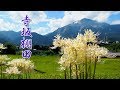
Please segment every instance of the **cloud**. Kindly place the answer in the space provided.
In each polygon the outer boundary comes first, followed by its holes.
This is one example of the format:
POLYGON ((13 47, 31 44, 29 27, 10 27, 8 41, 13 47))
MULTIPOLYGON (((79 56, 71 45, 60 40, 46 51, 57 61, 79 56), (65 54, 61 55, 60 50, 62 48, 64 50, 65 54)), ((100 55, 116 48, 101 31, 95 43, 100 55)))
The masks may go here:
POLYGON ((39 34, 44 35, 48 33, 49 33, 49 28, 45 27, 40 27, 36 29, 31 30, 33 31, 31 32, 35 32, 39 34))
POLYGON ((87 18, 99 21, 99 22, 103 22, 107 21, 109 17, 113 12, 114 11, 65 11, 64 13, 64 17, 62 18, 57 19, 53 18, 55 19, 50 19, 49 22, 48 26, 50 27, 51 31, 53 31, 59 28, 69 24, 75 21, 82 20, 80 19, 87 18))
POLYGON ((114 11, 113 15, 114 14, 115 15, 120 14, 120 11, 114 11))
MULTIPOLYGON (((0 26, 1 24, 0 30, 4 30, 8 31, 9 30, 18 31, 23 30, 21 29, 25 26, 24 25, 22 21, 25 17, 27 14, 31 20, 32 20, 30 24, 32 25, 29 25, 34 27, 30 27, 33 28, 35 27, 33 26, 37 27, 39 29, 36 29, 36 32, 40 34, 44 34, 46 29, 48 28, 43 27, 39 27, 39 23, 42 22, 40 23, 44 22, 48 22, 49 19, 47 19, 47 16, 44 11, 4 11, 6 12, 2 12, 1 16, 3 17, 0 17, 0 26), (7 15, 7 19, 4 18, 5 15, 7 15)), ((31 30, 34 31, 35 31, 35 30, 31 30)))
POLYGON ((110 11, 102 11, 98 13, 93 19, 93 20, 97 20, 99 22, 106 22, 108 20, 109 16, 112 16, 110 15, 114 12, 110 11))
POLYGON ((62 20, 63 19, 51 19, 48 24, 49 29, 50 27, 50 32, 51 32, 59 28, 60 27, 61 27, 65 24, 61 24, 63 23, 62 20))
POLYGON ((43 22, 48 21, 47 18, 47 16, 44 11, 8 11, 7 14, 9 15, 11 19, 17 23, 22 23, 22 21, 25 17, 27 14, 31 20, 32 18, 32 22, 30 23, 35 24, 36 24, 40 22, 43 22))
POLYGON ((120 20, 116 20, 111 23, 112 24, 120 24, 120 20))
MULTIPOLYGON (((22 20, 26 17, 24 16, 28 15, 32 21, 30 24, 31 24, 32 31, 36 32, 43 35, 54 31, 57 30, 57 29, 69 24, 75 21, 82 20, 80 19, 87 18, 99 21, 100 22, 104 22, 108 21, 108 18, 113 14, 120 14, 120 11, 65 11, 64 14, 63 18, 48 18, 47 14, 43 11, 5 11, 5 12, 1 12, 1 15, 3 14, 3 16, 7 15, 7 18, 9 18, 9 20, 4 18, 1 18, 2 16, 0 18, 0 26, 1 24, 0 30, 14 30, 18 31, 22 30, 22 29, 24 26, 22 22, 22 20), (39 26, 41 22, 42 24, 43 22, 47 22, 47 25, 43 27, 43 26, 41 27, 39 26), (3 13, 4 13, 5 13, 4 15, 3 13), (11 21, 9 21, 10 19, 11 21)), ((113 21, 112 24, 117 24, 115 23, 119 24, 119 21, 113 21)))
POLYGON ((65 14, 64 18, 63 16, 63 21, 66 23, 68 23, 72 21, 76 21, 80 20, 84 18, 87 18, 99 21, 100 22, 106 21, 111 14, 113 12, 109 11, 66 11, 65 14))
POLYGON ((0 30, 6 30, 4 31, 12 30, 16 30, 17 26, 17 25, 14 24, 9 22, 6 22, 2 19, 0 19, 0 30))

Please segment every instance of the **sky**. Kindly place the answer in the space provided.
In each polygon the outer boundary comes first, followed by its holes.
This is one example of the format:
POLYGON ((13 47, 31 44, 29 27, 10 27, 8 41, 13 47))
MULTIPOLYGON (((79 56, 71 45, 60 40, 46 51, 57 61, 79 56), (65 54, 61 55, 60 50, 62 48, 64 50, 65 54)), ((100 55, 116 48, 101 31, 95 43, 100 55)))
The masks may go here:
POLYGON ((32 32, 35 32, 39 34, 44 35, 52 32, 58 29, 59 28, 69 24, 75 21, 82 20, 80 19, 86 18, 98 21, 99 22, 105 22, 111 24, 120 24, 120 11, 0 11, 0 31, 7 31, 11 30, 16 32, 21 31, 24 27, 24 25, 22 21, 25 17, 27 14, 28 16, 31 20, 32 20, 29 25, 31 29, 32 32))

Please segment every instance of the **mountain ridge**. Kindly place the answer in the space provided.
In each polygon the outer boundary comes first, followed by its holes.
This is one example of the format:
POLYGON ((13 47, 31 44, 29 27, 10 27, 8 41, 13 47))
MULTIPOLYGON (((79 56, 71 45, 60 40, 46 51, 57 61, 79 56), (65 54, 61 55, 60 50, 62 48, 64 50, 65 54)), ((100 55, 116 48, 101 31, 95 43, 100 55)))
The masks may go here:
MULTIPOLYGON (((85 30, 86 29, 90 29, 96 33, 98 32, 102 34, 99 35, 99 39, 102 40, 104 40, 106 36, 107 41, 120 41, 120 24, 117 24, 111 25, 107 23, 103 22, 97 22, 97 21, 85 18, 80 20, 79 20, 71 23, 63 27, 59 28, 53 32, 49 33, 45 35, 41 35, 35 32, 32 32, 32 35, 33 45, 51 45, 53 41, 55 35, 59 34, 63 37, 68 38, 74 38, 76 37, 78 33, 82 33, 83 34, 85 30)), ((0 43, 10 42, 17 45, 20 45, 20 40, 22 40, 22 37, 20 36, 20 32, 21 31, 17 32, 11 30, 9 31, 0 31, 0 43)))

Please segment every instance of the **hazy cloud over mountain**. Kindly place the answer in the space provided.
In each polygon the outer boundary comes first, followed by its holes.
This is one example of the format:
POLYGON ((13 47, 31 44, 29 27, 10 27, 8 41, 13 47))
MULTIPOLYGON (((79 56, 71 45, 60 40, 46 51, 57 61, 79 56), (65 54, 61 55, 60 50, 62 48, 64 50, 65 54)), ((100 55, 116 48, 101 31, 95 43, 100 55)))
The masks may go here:
POLYGON ((22 30, 23 26, 24 28, 22 21, 20 20, 24 19, 25 16, 28 15, 32 21, 30 24, 31 30, 34 32, 36 32, 42 35, 44 35, 54 31, 57 29, 69 24, 76 21, 80 20, 84 18, 92 19, 93 20, 97 20, 99 22, 106 22, 110 24, 120 24, 120 11, 0 11, 0 26, 1 24, 0 29, 2 31, 7 31, 9 30, 18 31, 22 30))

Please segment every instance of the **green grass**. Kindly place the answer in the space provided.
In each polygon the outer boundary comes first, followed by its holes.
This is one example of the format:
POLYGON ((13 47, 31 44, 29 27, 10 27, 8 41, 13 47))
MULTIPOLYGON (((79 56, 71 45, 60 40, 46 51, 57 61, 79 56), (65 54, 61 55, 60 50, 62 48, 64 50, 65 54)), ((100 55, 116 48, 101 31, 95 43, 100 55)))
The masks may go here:
MULTIPOLYGON (((43 56, 35 55, 30 58, 34 63, 35 65, 35 69, 39 70, 43 72, 44 72, 46 73, 41 73, 35 72, 30 76, 34 79, 38 79, 36 78, 45 79, 54 79, 55 77, 55 79, 59 78, 63 78, 63 72, 59 70, 59 64, 57 63, 59 59, 59 56, 43 56)), ((10 57, 12 59, 18 58, 22 58, 21 55, 8 55, 8 57, 10 57)))
POLYGON ((102 63, 98 63, 96 69, 96 77, 107 79, 119 79, 120 77, 120 58, 110 59, 105 58, 101 60, 103 60, 103 62, 102 63))
MULTIPOLYGON (((46 73, 41 73, 35 72, 31 74, 31 79, 64 79, 64 75, 62 71, 59 70, 59 64, 57 63, 60 57, 58 56, 36 56, 38 55, 34 56, 34 54, 31 58, 32 61, 34 62, 35 66, 36 69, 41 71, 46 73)), ((101 60, 103 61, 97 64, 96 73, 96 79, 120 79, 120 58, 112 59, 104 58, 101 60)), ((21 58, 21 55, 8 55, 8 57, 12 58, 10 59, 21 58)))

